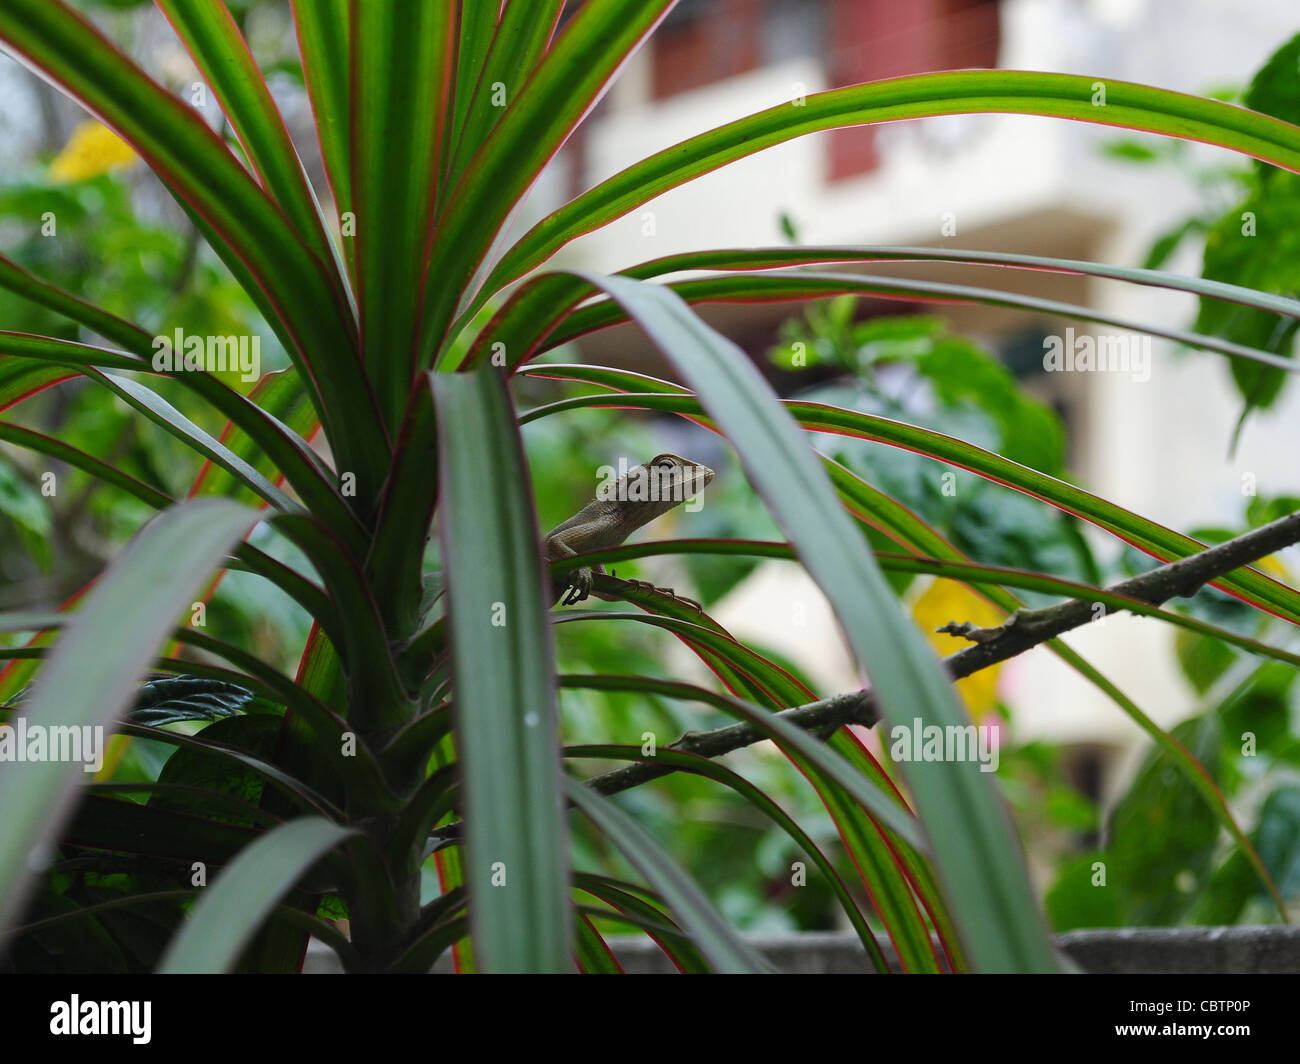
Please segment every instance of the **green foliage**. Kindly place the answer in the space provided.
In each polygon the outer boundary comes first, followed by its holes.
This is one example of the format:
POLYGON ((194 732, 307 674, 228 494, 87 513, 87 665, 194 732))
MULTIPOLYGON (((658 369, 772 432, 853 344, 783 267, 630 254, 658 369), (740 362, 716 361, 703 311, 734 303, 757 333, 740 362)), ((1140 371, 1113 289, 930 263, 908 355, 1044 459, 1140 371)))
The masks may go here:
MULTIPOLYGON (((1202 275, 1208 278, 1246 284, 1259 290, 1290 296, 1300 294, 1300 269, 1296 265, 1300 242, 1300 179, 1286 172, 1259 182, 1238 208, 1225 214, 1207 233, 1202 275)), ((1260 311, 1203 299, 1196 323, 1196 329, 1288 357, 1292 356, 1296 323, 1260 311)), ((1270 367, 1233 362, 1233 377, 1247 409, 1268 409, 1282 392, 1288 374, 1270 367)))
MULTIPOLYGON (((817 698, 805 679, 685 603, 603 576, 625 608, 549 615, 536 509, 557 522, 588 500, 596 468, 658 439, 625 412, 561 431, 519 429, 597 403, 584 394, 520 416, 536 384, 518 372, 540 352, 614 320, 633 320, 691 388, 641 377, 639 405, 700 420, 735 451, 717 511, 691 530, 732 537, 780 533, 826 594, 889 719, 965 720, 944 672, 900 606, 871 548, 899 544, 931 566, 975 560, 1096 578, 1079 532, 1032 494, 1165 554, 1190 554, 1196 543, 1063 482, 1061 424, 993 359, 929 318, 854 323, 854 303, 839 299, 797 328, 836 381, 815 394, 829 405, 781 404, 741 350, 694 316, 689 299, 806 299, 845 292, 844 277, 764 272, 764 250, 703 252, 714 278, 664 284, 662 261, 610 277, 534 271, 571 240, 714 168, 806 133, 884 119, 1002 110, 1096 121, 1086 76, 965 70, 840 88, 749 116, 654 155, 579 196, 510 244, 506 227, 527 191, 671 4, 666 0, 588 0, 556 31, 562 4, 510 5, 495 26, 478 5, 296 3, 302 65, 268 58, 309 93, 327 179, 313 186, 241 27, 250 6, 161 3, 240 142, 237 146, 59 0, 5 0, 0 40, 126 141, 151 168, 50 185, 34 167, 0 187, 0 215, 18 235, 1 263, 0 392, 8 409, 0 509, 27 541, 27 562, 3 573, 23 615, 4 615, 0 701, 36 685, 7 715, 119 731, 96 790, 77 764, 30 761, 0 767, 0 893, 15 971, 292 970, 312 934, 354 971, 423 972, 450 948, 463 970, 609 970, 602 936, 619 915, 671 926, 663 947, 684 969, 759 970, 765 965, 732 924, 771 920, 728 876, 746 865, 792 910, 787 869, 812 858, 795 919, 847 919, 878 967, 884 931, 909 969, 1049 970, 1054 962, 998 788, 972 763, 901 765, 905 796, 852 734, 812 735, 773 713, 817 698), (267 357, 261 381, 153 364, 153 332, 258 335, 267 357), (777 742, 723 767, 627 742, 712 721, 711 713, 736 717, 777 742), (595 756, 700 773, 605 798, 561 744, 590 732, 614 741, 595 756), (663 679, 665 631, 718 678, 708 687, 663 679), (31 491, 57 462, 60 488, 49 505, 31 491), (54 203, 61 239, 36 236, 35 219, 54 203), (967 464, 948 494, 929 461, 967 464), (682 831, 674 797, 694 802, 701 821, 682 831), (179 206, 145 212, 156 179, 179 206), (68 585, 26 590, 42 563, 68 585), (497 73, 508 90, 504 108, 481 96, 497 73)), ((1300 127, 1216 102, 1115 82, 1107 122, 1205 140, 1300 170, 1300 127)), ((1198 766, 1151 726, 1171 765, 1154 765, 1116 830, 1150 806, 1189 814, 1184 848, 1153 863, 1164 878, 1183 859, 1215 883, 1215 862, 1191 845, 1236 824, 1219 807, 1191 822, 1206 789, 1177 790, 1198 766)), ((1294 881, 1294 800, 1283 795, 1257 842, 1285 883, 1294 881)), ((748 561, 702 547, 689 563, 709 606, 743 576, 748 561)), ((1251 572, 1224 579, 1252 608, 1300 618, 1295 590, 1251 572)), ((1018 304, 1005 293, 914 282, 921 296, 1018 304)), ((1087 805, 1058 787, 1047 804, 1054 825, 1086 824, 1087 805)), ((822 249, 785 248, 779 267, 840 261, 822 249)), ((1024 786, 1043 786, 1045 763, 1024 755, 1024 786)), ((585 367, 591 383, 623 387, 617 369, 585 367)), ((1019 600, 985 578, 985 595, 1006 610, 1019 600)), ((1122 279, 1187 288, 1162 275, 1128 272, 1122 279)), ((1135 910, 1167 917, 1167 900, 1148 896, 1135 910)), ((1225 862, 1234 889, 1259 887, 1225 862)), ((1261 302, 1226 285, 1197 290, 1261 302)))
MULTIPOLYGON (((1105 847, 1065 859, 1047 896, 1048 912, 1057 930, 1096 926, 1151 926, 1269 922, 1276 919, 1268 897, 1240 847, 1228 845, 1210 807, 1162 751, 1146 757, 1134 781, 1109 814, 1104 834, 1105 847), (1104 889, 1095 883, 1095 862, 1105 865, 1104 889)), ((1300 760, 1300 744, 1291 725, 1298 708, 1294 669, 1269 663, 1256 669, 1215 708, 1172 729, 1228 797, 1252 795, 1257 809, 1250 839, 1282 896, 1293 904, 1300 896, 1297 862, 1299 794, 1290 779, 1300 760)))
MULTIPOLYGON (((835 371, 836 379, 804 390, 799 398, 871 413, 934 429, 1053 476, 1063 476, 1064 432, 1056 412, 1028 394, 1008 369, 970 340, 950 333, 942 319, 924 316, 881 317, 855 322, 856 298, 844 296, 808 308, 803 319, 784 324, 780 344, 770 353, 776 364, 795 369, 795 354, 803 354, 809 373, 835 371)), ((924 456, 824 435, 818 442, 833 457, 912 510, 962 552, 985 563, 1030 568, 1095 583, 1099 580, 1098 568, 1073 519, 1001 486, 957 470, 940 478, 924 456)), ((887 550, 888 539, 877 536, 872 543, 887 550)))
POLYGON ((253 693, 240 685, 199 677, 177 676, 156 678, 145 683, 128 713, 128 719, 134 723, 147 724, 158 727, 184 720, 200 720, 210 722, 235 715, 253 700, 253 693))
MULTIPOLYGON (((1143 266, 1158 269, 1188 237, 1205 236, 1202 277, 1247 286, 1258 291, 1295 297, 1300 291, 1300 273, 1296 265, 1300 248, 1300 180, 1292 173, 1258 160, 1251 170, 1194 164, 1187 161, 1185 145, 1176 142, 1166 146, 1125 139, 1111 142, 1105 150, 1112 158, 1136 164, 1173 164, 1202 189, 1206 205, 1153 242, 1143 266)), ((1200 301, 1195 330, 1289 358, 1294 355, 1295 320, 1261 310, 1203 297, 1200 301)), ((1278 48, 1252 79, 1242 97, 1246 108, 1293 123, 1300 121, 1300 91, 1295 73, 1300 57, 1299 34, 1278 48)), ((1285 385, 1288 374, 1276 368, 1234 360, 1230 366, 1235 386, 1244 402, 1242 421, 1254 410, 1273 407, 1285 385)))

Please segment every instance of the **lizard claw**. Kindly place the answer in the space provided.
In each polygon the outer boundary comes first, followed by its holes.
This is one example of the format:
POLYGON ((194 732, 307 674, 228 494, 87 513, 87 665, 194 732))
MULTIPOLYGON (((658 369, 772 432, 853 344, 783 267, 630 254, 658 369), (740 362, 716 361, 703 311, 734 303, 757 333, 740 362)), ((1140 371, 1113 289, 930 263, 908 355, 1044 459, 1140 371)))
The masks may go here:
POLYGON ((583 567, 574 571, 568 576, 569 586, 567 590, 560 598, 560 605, 572 605, 587 599, 590 595, 593 583, 593 573, 591 568, 583 567))
POLYGON ((638 580, 628 580, 627 583, 634 588, 641 588, 668 596, 676 601, 683 603, 702 613, 702 605, 694 599, 677 595, 673 589, 668 587, 659 587, 650 582, 638 580))

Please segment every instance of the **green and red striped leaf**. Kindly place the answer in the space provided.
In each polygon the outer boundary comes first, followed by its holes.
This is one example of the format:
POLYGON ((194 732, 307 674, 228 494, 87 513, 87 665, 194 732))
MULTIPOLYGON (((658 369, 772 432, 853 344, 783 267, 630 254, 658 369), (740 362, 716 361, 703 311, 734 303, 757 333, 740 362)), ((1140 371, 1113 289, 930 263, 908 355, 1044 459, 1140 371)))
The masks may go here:
POLYGON ((1012 70, 960 70, 900 77, 816 93, 722 125, 654 154, 617 174, 543 219, 504 255, 483 288, 493 293, 543 262, 571 240, 604 225, 678 185, 761 150, 818 131, 897 120, 972 113, 1010 113, 1066 118, 1212 143, 1300 172, 1300 129, 1284 121, 1221 102, 1117 80, 1105 79, 1105 104, 1095 105, 1097 78, 1076 75, 1012 70))
POLYGON ((191 215, 222 258, 263 307, 270 307, 269 324, 279 332, 310 388, 333 447, 341 462, 377 493, 388 448, 381 424, 375 421, 372 391, 361 367, 345 283, 332 262, 314 253, 274 202, 199 115, 144 74, 94 26, 59 0, 9 0, 0 11, 0 42, 115 131, 139 153, 191 215))
POLYGON ((544 58, 531 73, 465 171, 446 206, 439 225, 424 296, 420 366, 427 369, 455 330, 448 329, 499 233, 522 196, 582 119, 590 112, 623 62, 645 39, 676 0, 587 0, 574 14, 544 58))
POLYGON ((414 381, 420 302, 431 248, 434 205, 439 193, 440 159, 452 77, 458 5, 417 0, 353 0, 350 6, 351 208, 355 213, 357 293, 365 364, 378 392, 380 408, 391 433, 395 435, 414 381))

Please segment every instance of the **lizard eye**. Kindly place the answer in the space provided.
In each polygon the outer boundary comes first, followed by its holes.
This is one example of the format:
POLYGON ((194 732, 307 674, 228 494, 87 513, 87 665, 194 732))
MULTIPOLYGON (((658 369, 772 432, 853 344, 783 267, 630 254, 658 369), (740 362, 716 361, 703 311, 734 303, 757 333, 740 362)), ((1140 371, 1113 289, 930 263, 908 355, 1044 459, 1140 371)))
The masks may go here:
POLYGON ((674 468, 676 463, 674 461, 670 456, 660 456, 651 461, 654 466, 666 468, 674 468))

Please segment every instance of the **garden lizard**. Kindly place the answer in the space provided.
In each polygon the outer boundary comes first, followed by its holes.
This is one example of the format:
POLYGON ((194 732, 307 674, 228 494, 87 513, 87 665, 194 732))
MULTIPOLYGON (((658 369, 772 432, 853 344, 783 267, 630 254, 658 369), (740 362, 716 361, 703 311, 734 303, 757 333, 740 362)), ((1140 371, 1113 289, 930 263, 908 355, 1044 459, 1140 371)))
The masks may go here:
MULTIPOLYGON (((573 557, 584 551, 605 549, 621 545, 633 532, 697 494, 714 478, 714 472, 706 466, 672 454, 661 454, 647 462, 628 469, 615 479, 608 476, 598 490, 596 497, 576 514, 547 533, 543 543, 547 563, 573 557)), ((605 570, 596 564, 553 575, 552 584, 559 604, 570 605, 588 598, 593 593, 602 598, 608 597, 592 590, 594 575, 605 570)))

